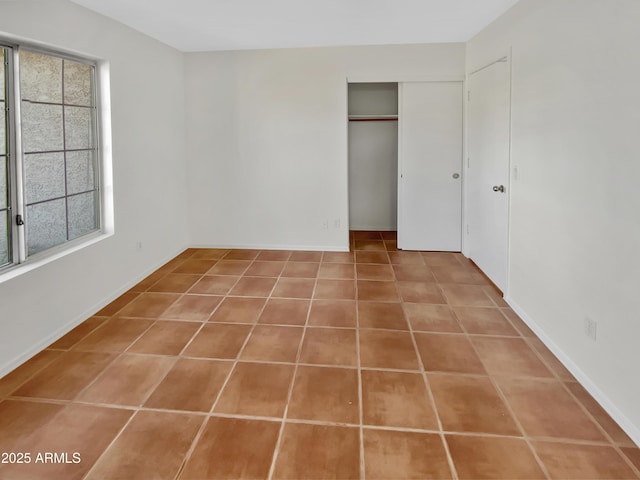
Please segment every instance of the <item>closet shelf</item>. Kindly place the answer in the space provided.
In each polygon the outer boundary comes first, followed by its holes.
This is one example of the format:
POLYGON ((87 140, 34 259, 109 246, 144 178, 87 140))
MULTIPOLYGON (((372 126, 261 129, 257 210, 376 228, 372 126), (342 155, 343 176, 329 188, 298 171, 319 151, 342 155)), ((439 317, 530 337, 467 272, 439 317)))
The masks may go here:
POLYGON ((398 114, 392 115, 348 115, 349 121, 398 121, 398 114))

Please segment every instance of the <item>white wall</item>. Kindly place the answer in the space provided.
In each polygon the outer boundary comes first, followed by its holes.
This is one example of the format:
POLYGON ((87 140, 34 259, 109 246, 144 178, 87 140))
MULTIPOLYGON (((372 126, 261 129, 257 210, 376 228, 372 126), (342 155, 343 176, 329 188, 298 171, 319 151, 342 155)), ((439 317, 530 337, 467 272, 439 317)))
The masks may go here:
POLYGON ((266 50, 188 54, 185 59, 186 73, 187 148, 191 239, 198 246, 234 246, 276 248, 348 249, 347 80, 389 82, 420 77, 459 76, 464 75, 464 44, 441 44, 436 45, 266 50), (329 229, 322 229, 323 220, 328 220, 329 229), (335 229, 335 220, 339 220, 341 226, 335 229))
POLYGON ((559 350, 628 431, 640 443, 640 383, 638 377, 640 330, 640 164, 637 143, 640 121, 640 56, 637 49, 640 44, 640 3, 636 0, 523 0, 467 44, 468 72, 501 56, 512 46, 512 165, 518 165, 522 179, 511 183, 511 240, 508 298, 559 350), (598 322, 596 344, 582 333, 586 315, 598 322))
POLYGON ((368 122, 356 121, 349 123, 348 135, 349 191, 349 229, 354 230, 380 230, 393 231, 397 229, 398 162, 398 121, 374 121, 368 122))
POLYGON ((63 0, 37 1, 22 0, 18 2, 0 2, 0 32, 43 42, 108 60, 111 68, 111 90, 115 225, 115 236, 6 282, 0 284, 0 376, 94 312, 138 279, 186 247, 188 243, 186 215, 186 176, 184 164, 184 94, 182 54, 122 25, 63 0), (135 248, 138 241, 143 243, 142 251, 135 248))

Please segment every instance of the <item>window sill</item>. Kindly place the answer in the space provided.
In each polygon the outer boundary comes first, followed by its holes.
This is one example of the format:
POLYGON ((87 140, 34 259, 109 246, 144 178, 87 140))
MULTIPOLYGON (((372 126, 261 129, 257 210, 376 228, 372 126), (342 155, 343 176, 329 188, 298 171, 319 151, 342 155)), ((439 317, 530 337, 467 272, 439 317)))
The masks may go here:
POLYGON ((42 256, 38 255, 20 264, 6 267, 6 270, 0 271, 0 284, 37 269, 47 264, 73 253, 100 242, 112 236, 114 233, 96 232, 80 239, 76 242, 69 242, 58 247, 55 247, 45 253, 44 251, 42 256))

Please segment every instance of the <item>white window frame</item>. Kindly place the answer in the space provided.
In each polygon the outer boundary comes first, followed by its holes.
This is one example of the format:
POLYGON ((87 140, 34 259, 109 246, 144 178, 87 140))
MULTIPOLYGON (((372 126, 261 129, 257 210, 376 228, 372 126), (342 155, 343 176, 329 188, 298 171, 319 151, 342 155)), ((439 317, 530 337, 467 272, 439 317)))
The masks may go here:
POLYGON ((8 165, 8 178, 10 217, 10 238, 11 246, 10 263, 0 268, 0 283, 4 282, 58 259, 106 239, 114 234, 114 222, 110 96, 109 63, 104 60, 36 42, 0 36, 0 47, 7 49, 8 55, 6 79, 8 92, 5 101, 9 108, 7 125, 8 165), (22 49, 94 66, 94 104, 96 111, 96 161, 95 172, 99 205, 97 214, 99 226, 97 230, 31 255, 27 255, 26 232, 25 226, 16 226, 17 215, 25 218, 26 202, 24 191, 23 166, 23 154, 21 142, 20 119, 21 101, 19 75, 19 54, 22 49))

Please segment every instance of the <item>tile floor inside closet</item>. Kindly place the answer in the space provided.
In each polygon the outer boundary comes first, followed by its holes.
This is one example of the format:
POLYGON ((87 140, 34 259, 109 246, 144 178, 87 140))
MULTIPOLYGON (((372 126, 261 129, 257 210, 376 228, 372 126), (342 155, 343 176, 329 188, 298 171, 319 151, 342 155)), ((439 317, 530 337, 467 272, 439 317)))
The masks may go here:
POLYGON ((0 479, 78 479, 353 478, 463 478, 640 478, 640 451, 504 302, 478 269, 460 254, 396 251, 395 233, 352 232, 351 253, 189 249, 0 381, 0 452, 31 453, 31 464, 0 464, 0 479), (53 452, 66 463, 36 462, 37 453, 53 452))

